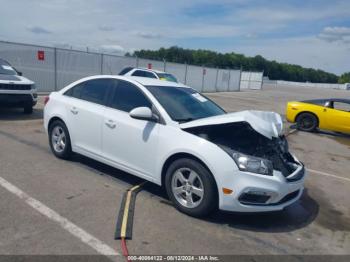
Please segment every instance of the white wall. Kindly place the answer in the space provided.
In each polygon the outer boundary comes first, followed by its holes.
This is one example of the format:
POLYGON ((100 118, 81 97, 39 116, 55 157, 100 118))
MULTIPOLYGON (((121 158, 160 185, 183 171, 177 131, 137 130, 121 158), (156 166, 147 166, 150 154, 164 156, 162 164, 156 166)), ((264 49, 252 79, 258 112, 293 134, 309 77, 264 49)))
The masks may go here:
POLYGON ((341 89, 343 90, 350 89, 350 85, 348 84, 339 84, 325 83, 321 83, 297 82, 278 80, 268 80, 263 82, 265 83, 263 84, 274 85, 275 85, 279 87, 298 87, 313 88, 317 88, 336 89, 341 89))

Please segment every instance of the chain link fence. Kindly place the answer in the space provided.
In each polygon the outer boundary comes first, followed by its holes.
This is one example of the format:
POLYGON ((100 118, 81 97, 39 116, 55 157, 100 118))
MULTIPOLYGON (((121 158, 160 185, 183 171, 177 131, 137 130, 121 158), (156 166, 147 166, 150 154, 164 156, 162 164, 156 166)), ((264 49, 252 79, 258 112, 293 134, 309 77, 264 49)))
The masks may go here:
POLYGON ((35 82, 39 92, 49 92, 59 90, 70 83, 84 77, 88 76, 104 74, 111 75, 117 75, 124 67, 133 67, 150 68, 168 72, 174 75, 178 81, 194 88, 200 92, 222 92, 239 91, 243 88, 257 89, 261 89, 262 77, 262 73, 244 72, 237 70, 213 68, 168 62, 130 57, 118 56, 114 55, 57 48, 1 41, 0 42, 0 58, 5 59, 26 77, 35 82), (246 76, 247 73, 251 75, 246 76))

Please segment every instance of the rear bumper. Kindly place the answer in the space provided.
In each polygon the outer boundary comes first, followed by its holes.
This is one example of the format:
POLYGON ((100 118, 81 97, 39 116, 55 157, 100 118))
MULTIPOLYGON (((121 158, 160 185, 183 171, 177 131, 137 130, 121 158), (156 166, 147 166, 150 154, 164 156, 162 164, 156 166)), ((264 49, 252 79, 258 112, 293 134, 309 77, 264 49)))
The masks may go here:
POLYGON ((35 106, 37 102, 37 95, 36 90, 32 90, 29 92, 17 92, 19 93, 13 92, 8 92, 0 91, 0 107, 18 107, 31 106, 35 106))

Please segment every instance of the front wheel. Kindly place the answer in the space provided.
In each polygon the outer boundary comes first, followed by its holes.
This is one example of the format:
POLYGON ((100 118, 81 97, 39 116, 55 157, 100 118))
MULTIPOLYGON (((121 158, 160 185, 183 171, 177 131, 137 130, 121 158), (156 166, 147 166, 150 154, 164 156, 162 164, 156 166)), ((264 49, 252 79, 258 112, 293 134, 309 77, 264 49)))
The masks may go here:
POLYGON ((183 158, 175 161, 171 164, 166 173, 165 181, 165 185, 168 196, 174 204, 176 208, 182 212, 195 217, 199 217, 207 215, 217 209, 218 201, 216 183, 211 173, 199 162, 191 159, 183 158))
POLYGON ((49 142, 51 149, 55 156, 62 159, 66 159, 70 158, 71 154, 72 154, 70 137, 69 134, 68 130, 66 126, 62 121, 56 120, 49 126, 49 142))
POLYGON ((300 130, 309 132, 313 131, 317 128, 318 124, 318 120, 317 120, 316 116, 310 113, 301 113, 297 118, 297 128, 300 130))

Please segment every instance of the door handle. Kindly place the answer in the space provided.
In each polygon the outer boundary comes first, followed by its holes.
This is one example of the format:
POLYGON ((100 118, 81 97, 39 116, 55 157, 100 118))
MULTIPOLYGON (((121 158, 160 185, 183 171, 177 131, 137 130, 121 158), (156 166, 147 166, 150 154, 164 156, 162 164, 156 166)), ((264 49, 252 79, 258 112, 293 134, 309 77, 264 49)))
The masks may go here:
POLYGON ((107 127, 108 125, 108 127, 113 129, 114 128, 116 127, 116 122, 112 120, 106 120, 105 123, 107 127))
POLYGON ((327 112, 327 109, 323 109, 323 112, 327 112))
POLYGON ((79 111, 78 111, 76 107, 72 107, 70 110, 72 113, 76 115, 76 113, 77 115, 79 111))

